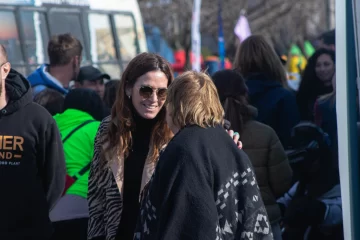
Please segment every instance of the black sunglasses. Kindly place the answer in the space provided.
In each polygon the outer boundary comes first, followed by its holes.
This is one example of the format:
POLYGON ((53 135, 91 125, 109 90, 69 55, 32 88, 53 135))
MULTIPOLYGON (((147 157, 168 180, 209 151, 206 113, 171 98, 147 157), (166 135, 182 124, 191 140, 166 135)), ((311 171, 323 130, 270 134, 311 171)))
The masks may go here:
POLYGON ((149 86, 142 86, 141 88, 140 86, 139 92, 140 96, 146 99, 150 98, 154 92, 156 93, 158 98, 162 100, 166 98, 167 96, 167 88, 163 88, 155 89, 149 86))

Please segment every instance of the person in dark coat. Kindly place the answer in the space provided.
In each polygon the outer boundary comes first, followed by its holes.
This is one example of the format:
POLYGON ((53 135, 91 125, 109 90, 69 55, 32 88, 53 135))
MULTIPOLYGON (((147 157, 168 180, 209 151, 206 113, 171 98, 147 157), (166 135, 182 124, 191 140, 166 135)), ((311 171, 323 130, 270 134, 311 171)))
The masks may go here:
POLYGON ((235 71, 231 70, 224 70, 215 73, 212 77, 218 91, 221 102, 225 112, 225 118, 231 123, 231 127, 240 134, 243 145, 243 149, 250 159, 254 167, 261 194, 268 213, 274 235, 274 239, 281 239, 281 230, 279 224, 281 217, 281 211, 275 200, 289 190, 292 182, 292 171, 285 152, 274 130, 270 127, 254 120, 257 115, 257 109, 248 104, 247 99, 248 91, 243 77, 235 71))
POLYGON ((221 239, 225 240, 246 239, 273 239, 270 223, 259 191, 251 163, 245 153, 237 148, 222 126, 224 113, 215 87, 209 76, 203 73, 187 72, 177 78, 169 88, 167 103, 167 124, 175 135, 161 154, 153 176, 143 199, 134 239, 146 240, 150 239, 193 240, 208 240, 221 239))
POLYGON ((255 35, 248 38, 242 43, 237 52, 234 66, 239 73, 245 78, 249 91, 249 103, 259 110, 256 120, 272 127, 275 131, 285 149, 288 148, 291 130, 300 120, 295 96, 287 85, 286 73, 279 58, 274 50, 264 37, 255 35))

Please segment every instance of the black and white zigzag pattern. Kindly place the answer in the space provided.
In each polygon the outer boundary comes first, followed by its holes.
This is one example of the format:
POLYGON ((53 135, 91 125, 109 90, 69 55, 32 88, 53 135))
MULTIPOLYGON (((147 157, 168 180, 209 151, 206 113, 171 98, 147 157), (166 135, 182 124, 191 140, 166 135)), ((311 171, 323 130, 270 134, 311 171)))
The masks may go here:
POLYGON ((91 166, 89 178, 88 189, 89 218, 88 229, 88 239, 92 239, 98 237, 106 237, 106 240, 111 240, 115 239, 117 230, 119 223, 122 210, 122 203, 121 198, 114 176, 109 168, 102 168, 100 162, 100 157, 101 145, 99 140, 103 135, 105 133, 110 121, 110 117, 106 117, 101 124, 96 137, 94 149, 94 157, 91 166))
POLYGON ((254 234, 271 235, 270 228, 270 224, 264 211, 256 206, 261 198, 258 191, 246 191, 254 194, 247 197, 245 201, 238 199, 237 195, 239 191, 244 188, 253 188, 257 187, 255 175, 249 166, 245 171, 241 173, 235 172, 229 177, 227 182, 222 185, 222 187, 217 194, 216 204, 219 216, 219 221, 216 228, 216 240, 238 239, 236 236, 237 228, 242 225, 245 226, 241 234, 239 239, 248 240, 254 240, 254 234), (252 211, 253 208, 254 213, 250 215, 250 218, 244 219, 245 211, 252 211))
MULTIPOLYGON (((249 166, 243 173, 234 172, 222 186, 220 190, 217 193, 217 198, 215 203, 218 211, 218 222, 216 228, 216 240, 232 240, 236 239, 243 240, 272 240, 273 238, 270 227, 270 223, 267 217, 265 207, 258 207, 262 205, 260 193, 255 178, 254 173, 249 166), (248 196, 244 199, 238 199, 239 193, 245 188, 249 188, 247 192, 253 193, 253 195, 248 196), (241 231, 238 230, 240 226, 241 231)), ((149 196, 149 192, 146 192, 140 215, 141 226, 136 233, 135 231, 134 240, 151 239, 149 226, 157 220, 157 209, 152 204, 149 196)), ((154 175, 150 182, 151 183, 155 175, 154 175)))

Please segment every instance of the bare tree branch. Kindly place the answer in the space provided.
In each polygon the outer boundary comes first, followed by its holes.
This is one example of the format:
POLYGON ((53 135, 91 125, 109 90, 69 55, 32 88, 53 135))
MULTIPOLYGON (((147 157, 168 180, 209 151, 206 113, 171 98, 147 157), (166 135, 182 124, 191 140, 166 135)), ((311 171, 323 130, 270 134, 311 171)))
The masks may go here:
MULTIPOLYGON (((306 39, 310 39, 315 37, 325 30, 325 25, 326 17, 324 0, 234 0, 223 0, 223 11, 222 16, 226 47, 228 56, 234 55, 238 40, 234 33, 234 28, 239 17, 241 9, 246 9, 251 29, 253 34, 261 34, 268 37, 269 39, 277 49, 287 49, 291 43, 298 41, 302 42, 306 39)), ((163 35, 168 41, 171 46, 176 49, 181 48, 187 50, 191 50, 191 25, 193 0, 172 0, 167 4, 163 4, 158 0, 138 0, 143 15, 144 23, 149 23, 157 26, 163 31, 163 35)), ((212 36, 216 41, 218 33, 218 22, 217 18, 218 10, 218 0, 203 0, 201 8, 201 32, 203 36, 212 36)))

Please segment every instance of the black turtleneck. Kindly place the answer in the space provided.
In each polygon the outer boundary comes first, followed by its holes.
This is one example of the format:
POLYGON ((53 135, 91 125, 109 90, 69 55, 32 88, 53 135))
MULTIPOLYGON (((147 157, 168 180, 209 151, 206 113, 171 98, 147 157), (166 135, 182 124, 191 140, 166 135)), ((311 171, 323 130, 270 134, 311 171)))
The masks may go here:
POLYGON ((120 224, 118 229, 117 240, 132 240, 137 221, 138 212, 140 207, 139 203, 139 199, 143 169, 149 149, 151 134, 152 129, 156 122, 156 119, 151 120, 145 119, 136 114, 134 116, 135 128, 132 132, 132 146, 130 150, 129 155, 125 160, 124 169, 123 201, 123 207, 120 224))

